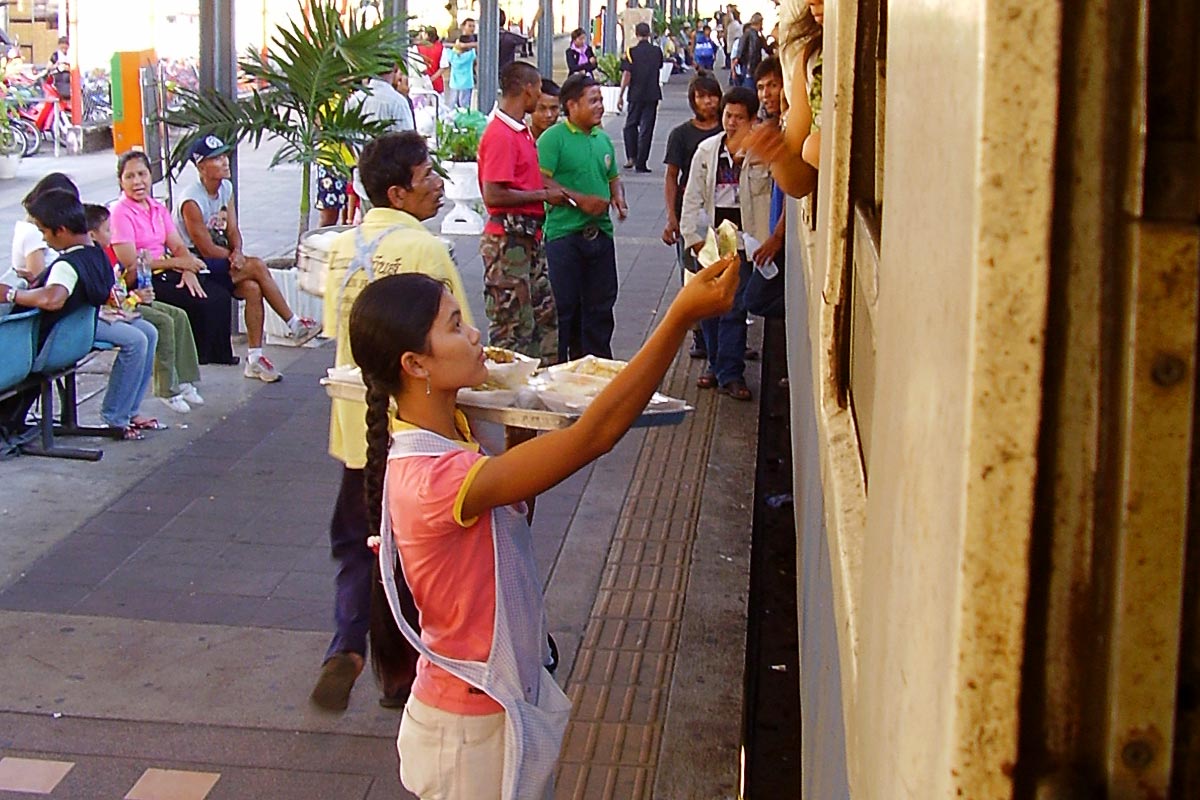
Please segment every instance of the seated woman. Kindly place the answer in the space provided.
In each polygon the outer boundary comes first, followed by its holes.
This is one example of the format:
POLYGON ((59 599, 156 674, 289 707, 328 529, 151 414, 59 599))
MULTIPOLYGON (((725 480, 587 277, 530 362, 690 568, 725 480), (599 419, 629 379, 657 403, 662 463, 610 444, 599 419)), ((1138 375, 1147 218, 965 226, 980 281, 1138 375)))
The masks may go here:
POLYGON ((248 346, 244 376, 268 382, 278 381, 281 375, 263 352, 264 300, 288 326, 288 337, 304 343, 320 332, 320 326, 311 320, 300 318, 294 314, 262 259, 245 255, 233 195, 228 153, 233 148, 211 134, 199 140, 191 150, 191 159, 197 171, 198 181, 181 189, 176 204, 176 224, 181 238, 194 254, 200 256, 211 272, 208 282, 218 284, 233 296, 245 301, 245 318, 248 346))
POLYGON ((154 349, 153 389, 155 396, 169 408, 178 413, 188 413, 193 405, 202 405, 204 401, 195 385, 200 379, 199 362, 194 338, 186 312, 166 303, 154 303, 154 287, 137 288, 136 266, 128 269, 121 267, 111 247, 110 213, 106 207, 94 204, 85 204, 85 214, 91 239, 104 250, 117 271, 117 280, 138 298, 137 312, 157 331, 157 345, 154 349))
POLYGON ((156 300, 181 308, 187 313, 196 344, 200 364, 236 364, 239 360, 233 355, 231 341, 231 295, 218 281, 210 280, 204 262, 189 253, 166 207, 151 196, 152 179, 149 158, 141 151, 130 151, 121 156, 118 162, 118 176, 123 196, 110 206, 113 249, 121 265, 128 270, 136 265, 139 251, 144 250, 154 275, 153 284, 156 300))

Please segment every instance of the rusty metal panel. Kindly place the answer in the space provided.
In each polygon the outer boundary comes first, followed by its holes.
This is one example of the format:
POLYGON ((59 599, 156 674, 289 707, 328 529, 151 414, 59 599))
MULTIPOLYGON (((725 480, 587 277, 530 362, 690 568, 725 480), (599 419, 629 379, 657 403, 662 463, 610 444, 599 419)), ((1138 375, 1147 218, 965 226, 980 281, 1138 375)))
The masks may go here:
POLYGON ((1130 299, 1126 324, 1123 385, 1124 407, 1120 411, 1119 513, 1111 627, 1108 696, 1109 724, 1104 754, 1111 798, 1163 798, 1169 790, 1175 707, 1187 517, 1197 313, 1197 269, 1200 264, 1200 243, 1194 227, 1141 222, 1132 231, 1130 299))

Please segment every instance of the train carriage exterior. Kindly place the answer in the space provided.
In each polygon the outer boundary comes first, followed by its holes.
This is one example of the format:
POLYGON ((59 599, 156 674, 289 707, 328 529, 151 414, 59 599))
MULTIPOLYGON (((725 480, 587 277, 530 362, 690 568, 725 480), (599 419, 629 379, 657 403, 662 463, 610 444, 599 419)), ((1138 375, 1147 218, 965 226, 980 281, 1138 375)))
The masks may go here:
MULTIPOLYGON (((789 204, 788 346, 795 476, 804 797, 810 798, 1200 798, 1200 541, 1193 506, 1200 193, 1200 17, 1195 0, 846 0, 826 4, 821 167, 817 193, 789 204)), ((805 0, 789 0, 781 6, 782 39, 805 0)))

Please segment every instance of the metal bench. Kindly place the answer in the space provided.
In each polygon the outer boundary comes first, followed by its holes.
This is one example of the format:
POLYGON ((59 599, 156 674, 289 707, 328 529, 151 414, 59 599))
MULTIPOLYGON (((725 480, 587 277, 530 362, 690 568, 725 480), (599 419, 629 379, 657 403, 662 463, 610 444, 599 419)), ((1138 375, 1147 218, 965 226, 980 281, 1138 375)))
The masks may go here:
MULTIPOLYGON (((20 446, 25 454, 93 461, 100 460, 103 450, 62 446, 56 442, 55 436, 101 436, 113 438, 122 434, 110 428, 79 425, 75 372, 93 350, 97 310, 89 305, 59 319, 32 360, 26 377, 1 394, 0 399, 37 387, 41 402, 38 439, 20 446), (56 385, 61 398, 60 424, 54 423, 54 399, 56 385)), ((33 321, 29 347, 31 351, 36 344, 36 320, 33 321)), ((15 316, 37 315, 36 311, 15 316)))

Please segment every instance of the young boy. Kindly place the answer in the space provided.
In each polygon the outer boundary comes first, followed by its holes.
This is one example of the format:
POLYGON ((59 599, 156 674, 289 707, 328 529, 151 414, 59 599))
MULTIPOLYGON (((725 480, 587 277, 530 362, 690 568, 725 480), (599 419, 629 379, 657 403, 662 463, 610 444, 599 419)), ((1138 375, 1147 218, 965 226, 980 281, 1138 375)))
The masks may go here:
MULTIPOLYGON (((105 303, 113 283, 112 272, 102 252, 91 245, 86 229, 83 210, 73 183, 59 174, 64 184, 63 188, 46 188, 45 177, 24 200, 25 210, 46 241, 59 254, 53 263, 32 279, 29 289, 14 285, 0 284, 0 301, 24 309, 40 309, 37 348, 41 349, 54 326, 67 316, 89 307, 94 319, 98 308, 105 303)), ((0 402, 0 427, 6 435, 21 434, 25 429, 25 417, 40 392, 33 387, 0 402)))
MULTIPOLYGON (((202 405, 204 401, 194 384, 200 380, 199 362, 194 338, 185 310, 165 303, 153 303, 154 293, 152 288, 138 289, 134 289, 141 302, 137 308, 142 317, 156 329, 158 336, 154 359, 154 393, 165 405, 178 413, 188 413, 192 405, 202 405)), ((87 204, 84 208, 87 225, 92 241, 104 250, 111 264, 116 267, 118 261, 111 245, 110 212, 103 205, 87 204)), ((136 274, 131 270, 117 276, 128 285, 132 281, 136 288, 136 274)))

